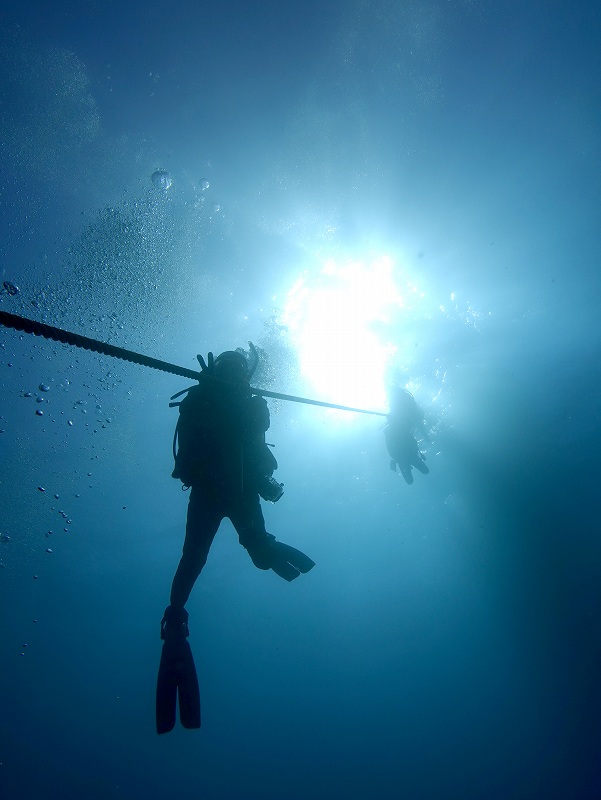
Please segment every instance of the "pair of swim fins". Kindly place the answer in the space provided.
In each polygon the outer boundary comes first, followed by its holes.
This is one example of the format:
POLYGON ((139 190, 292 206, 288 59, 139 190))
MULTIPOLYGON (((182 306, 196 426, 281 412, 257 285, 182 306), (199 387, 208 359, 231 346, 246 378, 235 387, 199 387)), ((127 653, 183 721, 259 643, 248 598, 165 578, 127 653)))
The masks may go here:
POLYGON ((303 574, 307 573, 315 566, 315 562, 302 552, 290 546, 278 541, 274 541, 271 546, 272 548, 272 558, 271 569, 278 575, 289 582, 303 574))
POLYGON ((160 661, 156 694, 156 725, 158 734, 167 733, 174 728, 176 720, 176 709, 178 698, 180 721, 183 727, 189 729, 200 728, 201 722, 199 685, 193 657, 190 646, 186 638, 189 634, 188 627, 188 612, 184 609, 176 609, 170 606, 166 610, 161 625, 161 637, 164 641, 160 661))
MULTIPOLYGON (((163 643, 156 689, 156 727, 159 734, 170 732, 175 727, 178 699, 180 722, 184 728, 190 729, 201 728, 200 697, 198 680, 193 657, 187 638, 189 634, 188 623, 188 613, 185 609, 168 606, 161 622, 161 636, 163 643)), ((315 562, 299 550, 275 540, 272 544, 272 558, 271 569, 278 575, 289 582, 309 571, 315 566, 315 562)))

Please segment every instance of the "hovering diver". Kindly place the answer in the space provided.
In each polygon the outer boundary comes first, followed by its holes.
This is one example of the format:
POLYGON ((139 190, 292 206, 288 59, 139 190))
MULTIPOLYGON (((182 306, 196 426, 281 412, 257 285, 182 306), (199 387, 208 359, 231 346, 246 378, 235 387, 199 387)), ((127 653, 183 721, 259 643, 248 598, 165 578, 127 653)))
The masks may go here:
POLYGON ((396 472, 397 464, 406 482, 411 485, 413 481, 412 466, 425 475, 430 471, 424 462, 424 457, 418 448, 414 433, 416 428, 422 421, 422 415, 412 394, 408 391, 396 386, 392 386, 390 396, 390 411, 387 424, 384 430, 386 444, 390 458, 390 469, 396 472))
POLYGON ((175 724, 176 695, 179 689, 180 721, 187 728, 200 728, 200 706, 197 677, 188 641, 188 612, 184 607, 195 583, 206 562, 209 550, 223 518, 228 516, 238 533, 240 544, 245 548, 257 568, 271 571, 290 582, 316 565, 308 556, 292 547, 282 543, 266 531, 260 499, 276 502, 283 495, 283 486, 272 477, 278 465, 264 438, 270 424, 269 410, 264 398, 252 394, 249 382, 258 361, 255 349, 250 345, 256 360, 250 370, 244 353, 229 350, 215 358, 209 353, 208 364, 198 355, 202 369, 198 384, 187 390, 187 397, 179 404, 179 417, 176 432, 179 448, 175 454, 174 478, 191 488, 183 552, 172 583, 170 601, 161 623, 161 637, 164 641, 158 678, 156 702, 157 732, 169 732, 175 724))

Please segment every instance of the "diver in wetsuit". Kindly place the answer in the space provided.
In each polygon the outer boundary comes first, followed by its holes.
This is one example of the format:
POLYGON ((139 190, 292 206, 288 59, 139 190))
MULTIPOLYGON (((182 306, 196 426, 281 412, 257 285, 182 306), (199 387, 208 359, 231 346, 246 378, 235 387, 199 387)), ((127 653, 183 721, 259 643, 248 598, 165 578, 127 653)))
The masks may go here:
POLYGON ((175 721, 175 693, 180 689, 180 718, 184 727, 200 727, 200 717, 196 674, 186 638, 188 614, 184 607, 206 560, 211 545, 223 518, 228 517, 236 529, 241 544, 259 569, 271 570, 289 582, 312 569, 314 562, 303 553, 278 541, 266 531, 259 497, 275 502, 283 495, 282 486, 271 477, 278 464, 265 441, 265 433, 271 423, 265 399, 251 393, 249 382, 250 375, 245 356, 238 351, 226 351, 213 360, 209 353, 208 365, 199 357, 202 368, 198 386, 191 387, 181 405, 177 432, 179 444, 173 476, 191 488, 183 553, 172 583, 170 601, 161 623, 161 635, 165 642, 157 688, 157 730, 161 733, 172 729, 175 721), (192 697, 188 703, 188 688, 192 697))
POLYGON ((424 474, 428 474, 429 470, 424 461, 424 457, 418 448, 414 433, 416 428, 422 421, 422 415, 412 394, 408 391, 396 386, 392 386, 390 394, 390 411, 387 424, 384 430, 386 444, 390 458, 390 469, 396 472, 397 464, 406 482, 411 485, 413 481, 412 467, 424 474))

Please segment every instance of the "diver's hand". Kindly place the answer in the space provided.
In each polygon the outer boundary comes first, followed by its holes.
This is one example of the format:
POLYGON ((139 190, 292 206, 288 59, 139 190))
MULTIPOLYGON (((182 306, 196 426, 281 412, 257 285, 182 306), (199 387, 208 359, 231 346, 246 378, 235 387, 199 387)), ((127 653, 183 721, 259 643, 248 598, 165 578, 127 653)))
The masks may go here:
POLYGON ((212 352, 208 352, 208 365, 205 361, 202 355, 200 354, 197 355, 197 359, 201 368, 202 372, 206 374, 213 375, 214 373, 214 357, 212 352))

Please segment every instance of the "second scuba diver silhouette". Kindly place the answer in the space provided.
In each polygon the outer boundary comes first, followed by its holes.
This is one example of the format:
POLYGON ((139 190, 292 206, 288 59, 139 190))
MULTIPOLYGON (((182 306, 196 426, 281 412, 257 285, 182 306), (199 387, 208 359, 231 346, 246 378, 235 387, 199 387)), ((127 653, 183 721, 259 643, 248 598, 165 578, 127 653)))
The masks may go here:
POLYGON ((386 444, 390 458, 390 469, 396 472, 397 465, 406 482, 411 485, 413 481, 412 467, 424 474, 428 474, 429 470, 425 463, 423 454, 419 451, 417 442, 415 438, 415 430, 423 421, 423 415, 418 407, 412 394, 408 391, 397 386, 393 386, 390 393, 390 412, 388 416, 388 422, 384 430, 386 444))
POLYGON ((302 552, 278 541, 266 530, 259 497, 275 503, 283 495, 283 488, 272 476, 278 464, 264 438, 271 422, 266 400, 252 393, 249 382, 257 362, 255 349, 251 347, 256 360, 251 370, 243 353, 238 351, 226 351, 214 359, 209 353, 208 364, 198 356, 202 369, 198 385, 190 388, 185 399, 179 405, 179 418, 176 434, 179 443, 173 476, 191 489, 187 515, 186 532, 182 556, 173 580, 169 604, 161 623, 161 637, 164 641, 157 687, 157 732, 163 733, 171 730, 175 723, 176 696, 179 690, 180 721, 185 728, 200 727, 200 704, 196 673, 188 641, 188 611, 184 608, 195 582, 206 562, 209 550, 223 518, 228 517, 236 530, 241 544, 259 569, 272 571, 289 582, 312 569, 315 563, 302 552))

